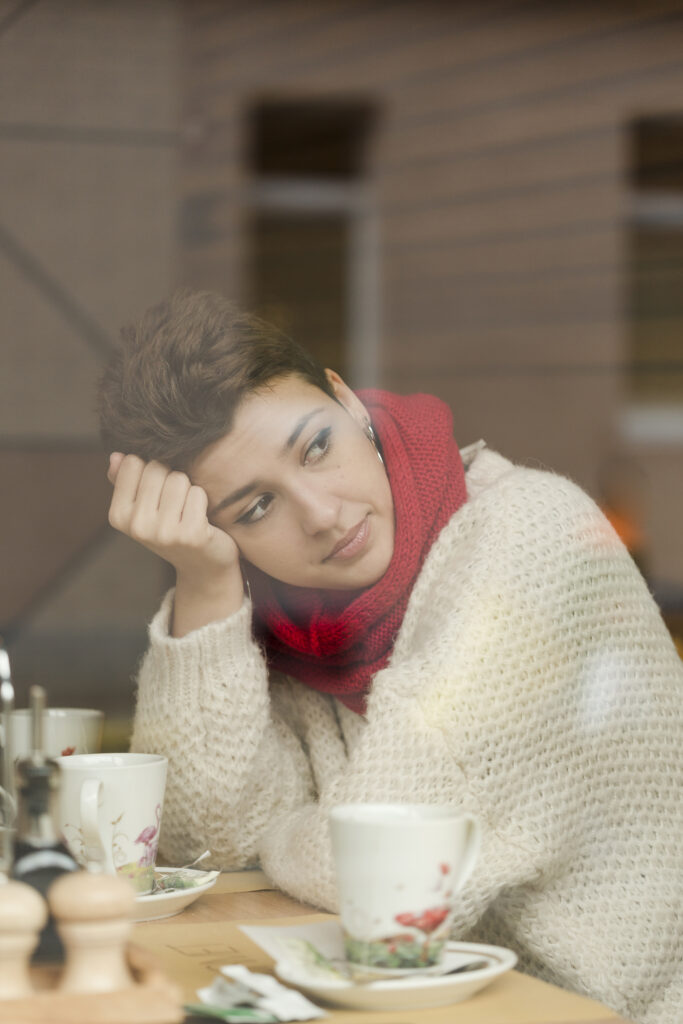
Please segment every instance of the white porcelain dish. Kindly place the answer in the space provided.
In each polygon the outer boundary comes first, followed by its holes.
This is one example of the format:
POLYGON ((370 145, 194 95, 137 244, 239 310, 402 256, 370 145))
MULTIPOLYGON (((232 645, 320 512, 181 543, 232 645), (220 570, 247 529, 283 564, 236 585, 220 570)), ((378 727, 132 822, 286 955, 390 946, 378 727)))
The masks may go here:
POLYGON ((351 1009, 385 1011, 422 1009, 449 1005, 466 1000, 504 973, 515 966, 518 957, 511 950, 501 947, 451 941, 447 943, 443 968, 447 970, 448 957, 468 955, 486 960, 486 966, 457 974, 423 975, 382 980, 360 985, 345 980, 323 979, 306 971, 306 966, 281 959, 275 966, 276 973, 282 981, 301 990, 313 1000, 351 1009))
MULTIPOLYGON (((165 891, 136 897, 134 912, 134 921, 138 922, 160 920, 178 914, 214 885, 218 879, 218 875, 193 888, 165 891)), ((178 870, 173 868, 155 868, 155 875, 172 874, 178 870)), ((197 871, 198 876, 207 872, 197 871)))

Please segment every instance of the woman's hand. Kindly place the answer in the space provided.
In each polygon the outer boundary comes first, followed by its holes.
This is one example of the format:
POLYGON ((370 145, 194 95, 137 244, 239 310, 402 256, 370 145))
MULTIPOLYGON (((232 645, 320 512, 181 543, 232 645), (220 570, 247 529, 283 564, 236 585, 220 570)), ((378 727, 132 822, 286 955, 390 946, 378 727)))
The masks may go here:
POLYGON ((177 577, 172 634, 178 637, 211 621, 227 617, 239 608, 243 599, 243 584, 239 562, 239 550, 230 536, 210 523, 207 517, 208 500, 205 491, 192 483, 184 473, 170 470, 158 461, 145 462, 137 456, 112 453, 107 477, 115 487, 108 516, 112 526, 166 560, 175 568, 177 577))

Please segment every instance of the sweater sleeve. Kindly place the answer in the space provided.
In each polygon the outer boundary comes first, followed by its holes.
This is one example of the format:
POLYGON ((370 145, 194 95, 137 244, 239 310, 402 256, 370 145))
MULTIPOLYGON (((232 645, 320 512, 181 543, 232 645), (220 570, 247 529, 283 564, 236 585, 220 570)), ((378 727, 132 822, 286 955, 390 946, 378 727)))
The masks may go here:
POLYGON ((251 605, 248 601, 228 620, 211 623, 178 639, 168 635, 168 625, 173 595, 170 591, 150 626, 150 645, 139 672, 137 702, 131 749, 164 754, 169 761, 160 840, 160 855, 170 863, 181 863, 210 848, 214 866, 231 869, 255 862, 258 839, 276 810, 290 812, 313 796, 313 784, 307 758, 293 731, 274 711, 270 701, 266 664, 251 634, 251 605))

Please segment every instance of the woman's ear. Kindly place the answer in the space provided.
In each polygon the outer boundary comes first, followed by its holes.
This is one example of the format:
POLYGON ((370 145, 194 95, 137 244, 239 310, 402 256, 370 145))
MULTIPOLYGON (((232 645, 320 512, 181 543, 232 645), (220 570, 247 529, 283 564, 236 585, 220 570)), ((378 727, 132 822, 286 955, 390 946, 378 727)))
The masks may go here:
POLYGON ((326 368, 325 373, 336 399, 347 411, 364 431, 370 420, 369 415, 364 405, 352 390, 346 384, 337 372, 326 368))

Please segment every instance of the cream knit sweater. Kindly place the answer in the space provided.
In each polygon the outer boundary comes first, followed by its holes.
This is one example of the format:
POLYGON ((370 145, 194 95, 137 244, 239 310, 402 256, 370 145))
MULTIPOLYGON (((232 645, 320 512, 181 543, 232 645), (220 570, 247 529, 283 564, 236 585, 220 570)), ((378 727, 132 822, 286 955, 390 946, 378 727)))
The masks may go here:
POLYGON ((548 473, 515 466, 479 445, 468 452, 468 499, 437 539, 417 580, 388 666, 376 675, 364 719, 337 702, 288 679, 269 680, 260 650, 251 638, 249 602, 233 616, 174 640, 167 633, 171 594, 150 626, 151 645, 141 670, 132 749, 164 753, 170 760, 160 848, 170 863, 181 863, 209 846, 216 866, 237 867, 258 861, 278 886, 304 901, 334 910, 336 901, 326 822, 327 810, 337 802, 372 801, 451 802, 480 816, 484 834, 480 861, 462 895, 456 934, 512 947, 524 970, 602 1001, 640 1024, 680 1024, 683 1019, 683 786, 683 667, 652 599, 619 540, 591 500, 571 482, 548 473))

